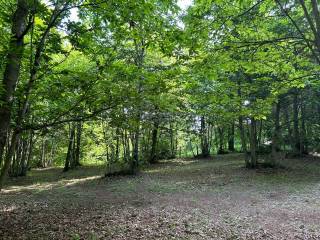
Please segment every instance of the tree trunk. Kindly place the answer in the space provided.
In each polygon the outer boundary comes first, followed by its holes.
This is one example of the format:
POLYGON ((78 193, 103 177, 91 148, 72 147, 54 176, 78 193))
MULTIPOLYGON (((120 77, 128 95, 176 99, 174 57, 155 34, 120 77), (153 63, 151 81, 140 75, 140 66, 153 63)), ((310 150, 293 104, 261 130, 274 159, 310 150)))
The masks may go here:
POLYGON ((273 106, 274 124, 274 130, 272 136, 272 144, 271 163, 273 167, 277 166, 278 164, 278 157, 279 159, 278 153, 280 149, 279 145, 280 141, 280 103, 278 102, 273 106))
POLYGON ((76 139, 75 156, 75 166, 81 166, 80 162, 81 144, 82 127, 82 123, 80 122, 77 123, 76 135, 76 139))
POLYGON ((157 116, 154 120, 154 123, 152 131, 152 137, 151 150, 149 162, 152 163, 156 163, 157 159, 157 155, 156 152, 158 136, 159 120, 157 116))
POLYGON ((255 118, 253 117, 251 118, 250 129, 250 167, 252 168, 256 168, 257 166, 257 154, 256 150, 257 142, 256 122, 255 118))
POLYGON ((301 95, 301 126, 300 143, 300 155, 307 154, 308 154, 308 144, 306 134, 306 120, 305 122, 306 116, 305 105, 303 101, 303 97, 301 95))
POLYGON ((246 139, 245 135, 246 136, 244 127, 243 122, 243 118, 241 115, 239 118, 239 130, 240 134, 241 146, 241 151, 245 153, 247 152, 247 148, 246 139))
POLYGON ((74 123, 72 123, 72 129, 74 129, 73 138, 72 146, 71 151, 70 166, 71 169, 74 169, 76 166, 76 154, 75 150, 76 146, 76 124, 74 123))
POLYGON ((294 149, 294 143, 292 135, 292 130, 291 125, 290 118, 288 110, 288 103, 284 106, 283 110, 285 119, 285 122, 288 134, 287 138, 288 142, 290 145, 291 149, 294 149))
POLYGON ((4 160, 4 164, 1 170, 0 175, 0 192, 2 188, 6 177, 7 175, 8 170, 10 166, 11 160, 15 151, 16 145, 20 135, 19 132, 16 131, 12 133, 10 146, 6 154, 6 156, 4 160))
POLYGON ((258 149, 261 145, 261 143, 263 139, 262 140, 263 125, 263 120, 261 119, 259 123, 259 131, 257 145, 258 143, 258 149))
POLYGON ((130 158, 130 145, 128 135, 126 130, 124 130, 122 135, 123 137, 123 157, 125 162, 127 162, 130 158))
POLYGON ((174 128, 173 124, 170 120, 170 144, 171 154, 170 158, 172 159, 176 157, 176 148, 175 143, 174 132, 173 128, 174 128))
POLYGON ((139 164, 139 151, 140 133, 140 126, 141 116, 139 111, 137 114, 136 120, 136 124, 137 123, 135 131, 133 135, 133 157, 131 161, 130 168, 131 174, 136 174, 138 170, 139 164))
POLYGON ((65 172, 69 170, 73 160, 72 158, 73 152, 73 146, 75 130, 75 126, 76 125, 72 124, 70 126, 69 124, 70 132, 69 137, 69 141, 67 153, 65 164, 63 171, 65 172))
POLYGON ((16 85, 19 77, 20 71, 20 67, 22 59, 24 47, 24 37, 28 29, 27 22, 29 11, 27 0, 17 0, 17 8, 13 16, 12 23, 10 45, 8 49, 8 53, 6 57, 6 64, 3 77, 1 89, 2 87, 3 89, 0 93, 0 103, 1 101, 0 110, 0 159, 2 159, 7 138, 7 134, 10 126, 11 114, 12 109, 13 97, 16 85))
POLYGON ((218 127, 218 131, 219 135, 218 138, 219 136, 219 145, 218 154, 222 154, 225 153, 224 146, 224 132, 222 127, 218 127))
POLYGON ((133 158, 131 162, 131 173, 134 174, 137 172, 139 160, 139 145, 140 131, 138 128, 134 134, 134 138, 133 151, 133 158))
POLYGON ((19 168, 19 164, 21 153, 21 136, 20 134, 18 138, 17 136, 15 151, 12 157, 12 162, 8 172, 8 175, 11 177, 16 177, 18 176, 19 168))
POLYGON ((228 130, 228 149, 230 152, 234 152, 235 150, 234 143, 235 145, 234 138, 234 122, 232 122, 232 123, 228 130))
POLYGON ((209 146, 207 130, 205 118, 206 117, 202 116, 200 121, 201 121, 200 135, 201 137, 201 156, 204 157, 204 158, 209 156, 210 155, 209 146))
POLYGON ((294 144, 294 148, 293 150, 295 154, 299 155, 300 153, 300 142, 299 125, 299 117, 298 100, 298 95, 297 90, 296 90, 293 96, 293 130, 294 144))
POLYGON ((28 141, 27 148, 28 148, 26 152, 26 159, 22 168, 21 176, 26 176, 30 163, 32 154, 33 146, 33 134, 34 133, 30 132, 28 141))
POLYGON ((24 174, 24 170, 26 165, 28 149, 29 139, 27 138, 28 139, 23 139, 22 150, 20 163, 18 176, 25 176, 24 174))
POLYGON ((120 156, 120 140, 119 136, 120 134, 120 130, 118 126, 116 129, 116 137, 115 135, 116 141, 116 146, 115 157, 116 161, 118 161, 120 156))
POLYGON ((41 157, 39 167, 44 168, 46 167, 46 140, 44 135, 42 139, 41 150, 41 157))

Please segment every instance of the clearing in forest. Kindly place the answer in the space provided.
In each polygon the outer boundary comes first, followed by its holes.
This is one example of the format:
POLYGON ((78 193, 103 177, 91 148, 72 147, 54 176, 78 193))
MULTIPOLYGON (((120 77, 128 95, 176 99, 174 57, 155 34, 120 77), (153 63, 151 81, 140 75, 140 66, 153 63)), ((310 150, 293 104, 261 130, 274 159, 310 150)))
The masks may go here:
POLYGON ((0 239, 7 239, 174 239, 320 239, 320 206, 319 202, 320 192, 320 160, 313 157, 298 159, 287 159, 283 164, 290 163, 290 168, 275 170, 268 169, 250 170, 243 168, 244 163, 243 156, 239 154, 234 154, 204 159, 180 159, 164 161, 156 165, 148 167, 136 176, 101 178, 103 167, 81 167, 73 171, 62 173, 61 169, 55 168, 31 171, 30 176, 10 181, 0 196, 0 239))

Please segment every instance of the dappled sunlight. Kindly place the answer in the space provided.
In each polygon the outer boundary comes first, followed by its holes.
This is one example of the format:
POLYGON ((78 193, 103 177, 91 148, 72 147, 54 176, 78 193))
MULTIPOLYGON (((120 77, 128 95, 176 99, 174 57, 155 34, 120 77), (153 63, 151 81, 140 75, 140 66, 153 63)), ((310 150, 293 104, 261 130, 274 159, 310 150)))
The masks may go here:
POLYGON ((188 165, 199 162, 197 160, 193 160, 179 159, 175 159, 173 160, 172 161, 172 162, 177 163, 184 165, 188 165))
POLYGON ((2 0, 0 11, 0 75, 0 240, 50 239, 54 240, 101 239, 252 239, 320 239, 320 19, 320 1, 206 0, 10 0, 2 0))
POLYGON ((33 171, 38 172, 47 172, 47 171, 60 169, 60 170, 64 169, 62 167, 56 168, 58 167, 47 167, 43 168, 34 168, 33 171))
MULTIPOLYGON (((318 201, 320 193, 319 177, 301 174, 312 166, 318 172, 319 166, 311 161, 307 162, 300 159, 290 160, 291 165, 301 166, 290 170, 273 171, 269 172, 243 169, 237 167, 239 162, 231 156, 222 161, 199 159, 179 159, 162 161, 158 164, 152 166, 136 176, 125 176, 99 181, 101 175, 98 169, 89 176, 80 177, 84 169, 77 171, 62 173, 56 182, 42 182, 19 187, 16 185, 5 188, 2 202, 3 206, 0 210, 0 222, 2 214, 12 224, 16 222, 25 228, 49 229, 58 236, 61 232, 60 227, 54 228, 51 224, 60 226, 61 221, 69 226, 80 226, 81 230, 91 225, 90 231, 100 232, 100 228, 112 226, 109 222, 122 219, 120 224, 127 228, 135 221, 134 230, 137 226, 150 227, 150 218, 157 222, 153 229, 163 228, 170 229, 164 225, 170 220, 176 224, 186 216, 192 216, 204 219, 205 223, 193 220, 182 222, 180 228, 186 233, 185 228, 189 222, 193 225, 197 224, 208 227, 209 220, 215 219, 217 223, 227 224, 228 229, 232 229, 233 223, 237 232, 240 226, 247 230, 247 225, 252 225, 252 229, 259 228, 261 224, 281 223, 290 224, 294 223, 298 231, 301 224, 298 220, 291 221, 302 216, 306 219, 303 224, 311 228, 319 219, 319 206, 318 201), (282 213, 291 218, 283 220, 277 217, 282 213), (179 214, 176 219, 170 219, 175 213, 179 214), (164 219, 157 219, 162 214, 166 214, 164 219), (25 219, 31 219, 29 226, 25 219), (260 215, 255 214, 257 208, 260 215), (252 209, 247 208, 252 205, 252 209)), ((219 239, 208 234, 202 239, 219 239)), ((49 234, 44 231, 44 239, 49 239, 49 234)), ((37 178, 42 176, 46 180, 46 173, 42 172, 37 178)), ((189 239, 190 235, 186 234, 183 239, 189 239)), ((117 233, 120 229, 116 228, 112 231, 117 233)), ((35 237, 34 233, 30 231, 30 236, 35 237)), ((18 226, 12 228, 18 231, 18 226)), ((131 238, 125 234, 127 240, 131 238)))
POLYGON ((94 176, 83 178, 74 179, 68 180, 64 180, 60 181, 62 182, 64 186, 71 186, 79 183, 83 183, 88 181, 97 180, 95 179, 99 179, 102 177, 99 175, 95 176, 94 176))
POLYGON ((145 173, 159 173, 163 171, 163 168, 155 168, 157 169, 152 169, 144 170, 145 173))
POLYGON ((15 211, 17 208, 18 210, 18 206, 14 205, 10 205, 12 206, 8 206, 1 208, 0 209, 0 213, 7 213, 15 211))
POLYGON ((100 174, 99 175, 93 176, 81 178, 77 178, 65 180, 65 179, 52 183, 47 182, 45 183, 40 183, 24 186, 11 186, 7 188, 2 190, 2 193, 9 194, 13 193, 17 193, 27 191, 42 192, 40 191, 50 190, 55 188, 62 187, 73 186, 73 185, 90 181, 101 178, 100 174))

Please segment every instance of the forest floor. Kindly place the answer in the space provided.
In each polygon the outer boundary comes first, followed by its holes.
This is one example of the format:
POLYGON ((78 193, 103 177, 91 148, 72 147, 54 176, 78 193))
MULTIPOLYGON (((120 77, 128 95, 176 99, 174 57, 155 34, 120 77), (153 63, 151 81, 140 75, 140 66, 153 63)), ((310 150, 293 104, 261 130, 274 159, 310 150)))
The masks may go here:
POLYGON ((243 168, 244 162, 243 156, 239 154, 217 156, 210 159, 181 159, 166 161, 147 168, 135 177, 123 177, 101 178, 103 167, 83 167, 65 174, 58 168, 32 170, 28 177, 11 180, 0 194, 0 239, 68 239, 72 240, 81 239, 221 239, 320 239, 320 159, 313 157, 298 159, 287 159, 282 163, 290 167, 279 170, 264 169, 250 170, 243 168))

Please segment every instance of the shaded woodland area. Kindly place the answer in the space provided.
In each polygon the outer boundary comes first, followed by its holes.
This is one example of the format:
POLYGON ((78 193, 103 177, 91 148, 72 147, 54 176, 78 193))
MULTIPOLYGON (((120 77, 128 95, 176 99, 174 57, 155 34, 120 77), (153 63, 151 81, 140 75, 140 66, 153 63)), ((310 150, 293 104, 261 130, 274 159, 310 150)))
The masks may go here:
POLYGON ((317 0, 193 0, 0 0, 0 239, 320 239, 320 206, 317 201, 320 193, 320 84, 319 80, 320 48, 320 7, 317 0))

